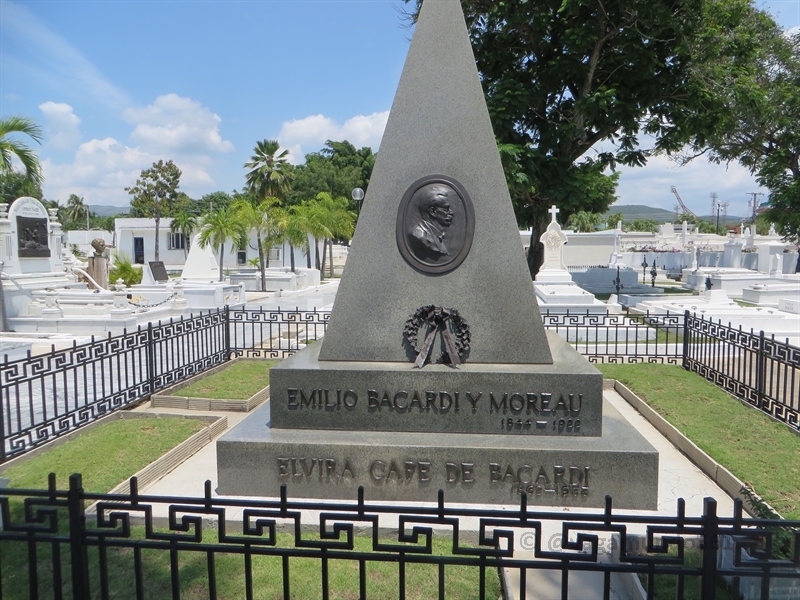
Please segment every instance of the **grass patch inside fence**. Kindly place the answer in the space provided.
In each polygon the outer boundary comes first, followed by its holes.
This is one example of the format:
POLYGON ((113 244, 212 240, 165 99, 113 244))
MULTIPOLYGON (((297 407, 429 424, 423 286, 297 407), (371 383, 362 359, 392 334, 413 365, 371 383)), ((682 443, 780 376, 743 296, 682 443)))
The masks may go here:
MULTIPOLYGON (((683 596, 678 596, 678 589, 679 579, 677 575, 658 574, 653 577, 653 600, 670 600, 680 597, 686 600, 701 600, 701 578, 697 576, 684 576, 683 596)), ((685 549, 682 567, 697 568, 701 567, 702 556, 700 550, 695 548, 685 549)), ((725 580, 719 575, 716 580, 716 600, 729 600, 731 595, 725 580)), ((648 588, 648 575, 644 573, 638 573, 638 578, 646 592, 648 588)), ((668 554, 671 559, 677 557, 677 550, 672 546, 668 554)))
POLYGON ((205 427, 207 423, 199 420, 178 418, 142 418, 138 419, 117 419, 85 431, 77 437, 28 460, 6 469, 1 475, 10 479, 9 487, 20 489, 46 489, 50 472, 56 473, 57 489, 67 489, 69 476, 74 473, 81 473, 83 477, 83 486, 86 491, 105 493, 205 427))
MULTIPOLYGON (((140 550, 142 579, 136 582, 134 566, 135 557, 133 548, 107 547, 101 563, 97 546, 88 547, 89 583, 92 598, 98 598, 105 578, 110 598, 133 597, 138 583, 145 598, 171 598, 173 582, 169 544, 162 541, 163 548, 144 548, 140 550)), ((493 568, 485 568, 486 595, 479 597, 480 567, 449 565, 444 568, 444 584, 447 600, 494 600, 499 597, 501 589, 498 571, 493 568)), ((209 559, 206 551, 181 549, 176 555, 179 595, 182 600, 204 600, 209 598, 209 559)), ((225 552, 224 544, 215 549, 212 569, 218 598, 246 598, 247 560, 241 552, 225 552)), ((3 598, 28 598, 28 564, 27 543, 5 541, 0 544, 3 598)), ((267 600, 284 597, 283 561, 280 556, 251 555, 249 570, 253 598, 267 600)), ((393 600, 397 598, 400 584, 399 554, 392 553, 387 561, 365 560, 366 597, 377 600, 393 600)), ((289 588, 292 598, 322 598, 322 558, 289 557, 289 588)), ((327 563, 328 590, 330 599, 353 600, 359 597, 359 563, 356 558, 328 558, 327 563)), ((405 597, 411 599, 438 598, 439 571, 436 565, 406 563, 404 567, 405 597)), ((37 551, 38 598, 53 598, 54 578, 53 549, 51 544, 40 544, 37 551)), ((60 578, 64 597, 71 597, 70 548, 64 542, 60 547, 60 578)), ((431 556, 452 556, 452 541, 448 538, 433 538, 431 556)), ((354 538, 354 552, 372 553, 372 537, 358 536, 354 538)), ((274 549, 295 549, 294 535, 278 534, 274 549)), ((130 533, 130 540, 144 540, 144 526, 133 526, 130 533)), ((204 529, 203 542, 213 544, 217 542, 216 529, 204 529)), ((60 508, 59 516, 62 532, 66 535, 67 511, 60 508)), ((167 533, 167 529, 155 527, 155 535, 167 533)), ((396 539, 381 539, 385 543, 399 544, 396 539)), ((314 539, 313 535, 303 534, 303 541, 314 539)), ((183 533, 188 543, 193 536, 183 533)), ((255 550, 266 548, 253 545, 255 550)))
POLYGON ((239 360, 232 363, 227 367, 188 386, 174 392, 175 396, 200 398, 221 399, 236 399, 247 400, 269 385, 269 370, 277 362, 258 360, 239 360))
POLYGON ((641 363, 629 365, 596 365, 607 378, 616 379, 627 386, 704 451, 753 489, 787 519, 800 519, 800 436, 790 431, 787 425, 776 422, 756 409, 750 408, 698 375, 676 366, 641 363))

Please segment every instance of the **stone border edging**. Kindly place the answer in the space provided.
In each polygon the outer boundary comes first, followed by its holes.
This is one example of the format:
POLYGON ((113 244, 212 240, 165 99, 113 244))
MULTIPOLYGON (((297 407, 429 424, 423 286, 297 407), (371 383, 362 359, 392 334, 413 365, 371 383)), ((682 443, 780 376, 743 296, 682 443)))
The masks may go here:
POLYGON ((0 465, 0 474, 14 466, 28 461, 48 451, 72 440, 90 430, 109 422, 121 419, 164 418, 180 418, 204 421, 212 425, 218 420, 214 416, 198 415, 186 415, 166 413, 138 412, 123 410, 118 410, 71 431, 25 453, 10 460, 0 465))
MULTIPOLYGON (((753 517, 757 516, 751 511, 748 498, 741 493, 741 489, 745 487, 745 483, 732 474, 728 469, 718 463, 683 434, 622 383, 617 380, 609 380, 614 382, 613 389, 621 396, 677 448, 720 487, 733 498, 738 498, 742 500, 744 510, 753 517)), ((756 494, 752 494, 778 515, 777 511, 756 494)))
POLYGON ((178 396, 173 394, 179 390, 219 372, 239 361, 263 361, 263 359, 251 359, 239 357, 206 370, 152 395, 150 399, 152 408, 170 408, 186 410, 215 411, 248 412, 270 398, 270 389, 269 385, 246 400, 234 399, 218 399, 178 396))
MULTIPOLYGON (((223 416, 216 419, 212 423, 134 474, 141 490, 166 475, 218 436, 228 428, 227 416, 223 416)), ((130 494, 130 477, 111 490, 108 494, 130 494)))

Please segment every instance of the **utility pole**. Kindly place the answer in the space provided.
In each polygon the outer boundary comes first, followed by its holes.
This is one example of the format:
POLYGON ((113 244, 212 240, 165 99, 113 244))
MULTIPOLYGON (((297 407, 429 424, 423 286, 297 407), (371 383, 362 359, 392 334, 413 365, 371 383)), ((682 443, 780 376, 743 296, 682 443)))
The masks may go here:
POLYGON ((747 194, 752 196, 752 199, 748 203, 752 209, 752 219, 753 225, 755 228, 756 216, 756 212, 759 205, 758 201, 757 196, 763 196, 765 193, 757 192, 748 192, 747 194))
POLYGON ((716 215, 716 222, 715 233, 719 236, 719 221, 720 205, 718 201, 718 194, 715 192, 711 192, 710 196, 712 200, 712 211, 711 215, 713 219, 714 212, 716 215))

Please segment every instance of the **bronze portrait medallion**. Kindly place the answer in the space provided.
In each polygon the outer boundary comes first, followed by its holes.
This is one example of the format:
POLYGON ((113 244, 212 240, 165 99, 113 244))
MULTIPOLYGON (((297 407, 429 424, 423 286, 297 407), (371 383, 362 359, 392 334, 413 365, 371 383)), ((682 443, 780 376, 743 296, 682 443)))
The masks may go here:
POLYGON ((462 185, 453 178, 441 175, 431 175, 420 179, 410 186, 404 195, 399 207, 396 224, 396 237, 399 250, 408 263, 419 270, 428 273, 442 274, 454 270, 463 262, 470 250, 474 233, 474 210, 471 200, 462 185))

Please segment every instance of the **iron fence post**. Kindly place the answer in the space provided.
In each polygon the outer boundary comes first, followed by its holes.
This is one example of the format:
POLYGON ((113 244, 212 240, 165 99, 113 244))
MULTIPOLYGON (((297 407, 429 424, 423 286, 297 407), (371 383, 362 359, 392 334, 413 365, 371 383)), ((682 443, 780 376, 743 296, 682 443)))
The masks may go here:
POLYGON ((756 381, 757 405, 759 409, 764 409, 764 404, 766 372, 766 356, 764 347, 765 343, 765 337, 763 329, 759 335, 757 354, 756 381))
POLYGON ((682 365, 685 370, 689 370, 688 361, 689 352, 690 344, 690 335, 689 324, 690 314, 688 310, 684 310, 683 337, 683 350, 682 365))
POLYGON ((155 364, 155 352, 153 330, 152 322, 148 322, 147 345, 147 357, 148 369, 149 389, 148 391, 150 395, 154 394, 156 381, 155 364))
MULTIPOLYGON (((3 375, 0 372, 0 464, 5 463, 7 458, 6 456, 5 441, 5 425, 4 421, 5 415, 5 394, 2 379, 3 375)), ((6 356, 6 362, 7 360, 7 354, 6 356)))
POLYGON ((702 553, 701 597, 705 600, 715 600, 716 586, 718 539, 719 523, 717 515, 717 501, 711 497, 705 497, 704 502, 703 527, 703 539, 701 547, 702 553))
POLYGON ((224 333, 225 355, 226 359, 229 360, 231 359, 231 346, 230 323, 230 309, 229 305, 224 305, 224 333))
POLYGON ((69 479, 69 488, 67 500, 68 505, 69 529, 73 598, 77 599, 90 597, 87 548, 84 542, 85 522, 85 510, 83 497, 82 478, 81 474, 72 474, 69 479))

